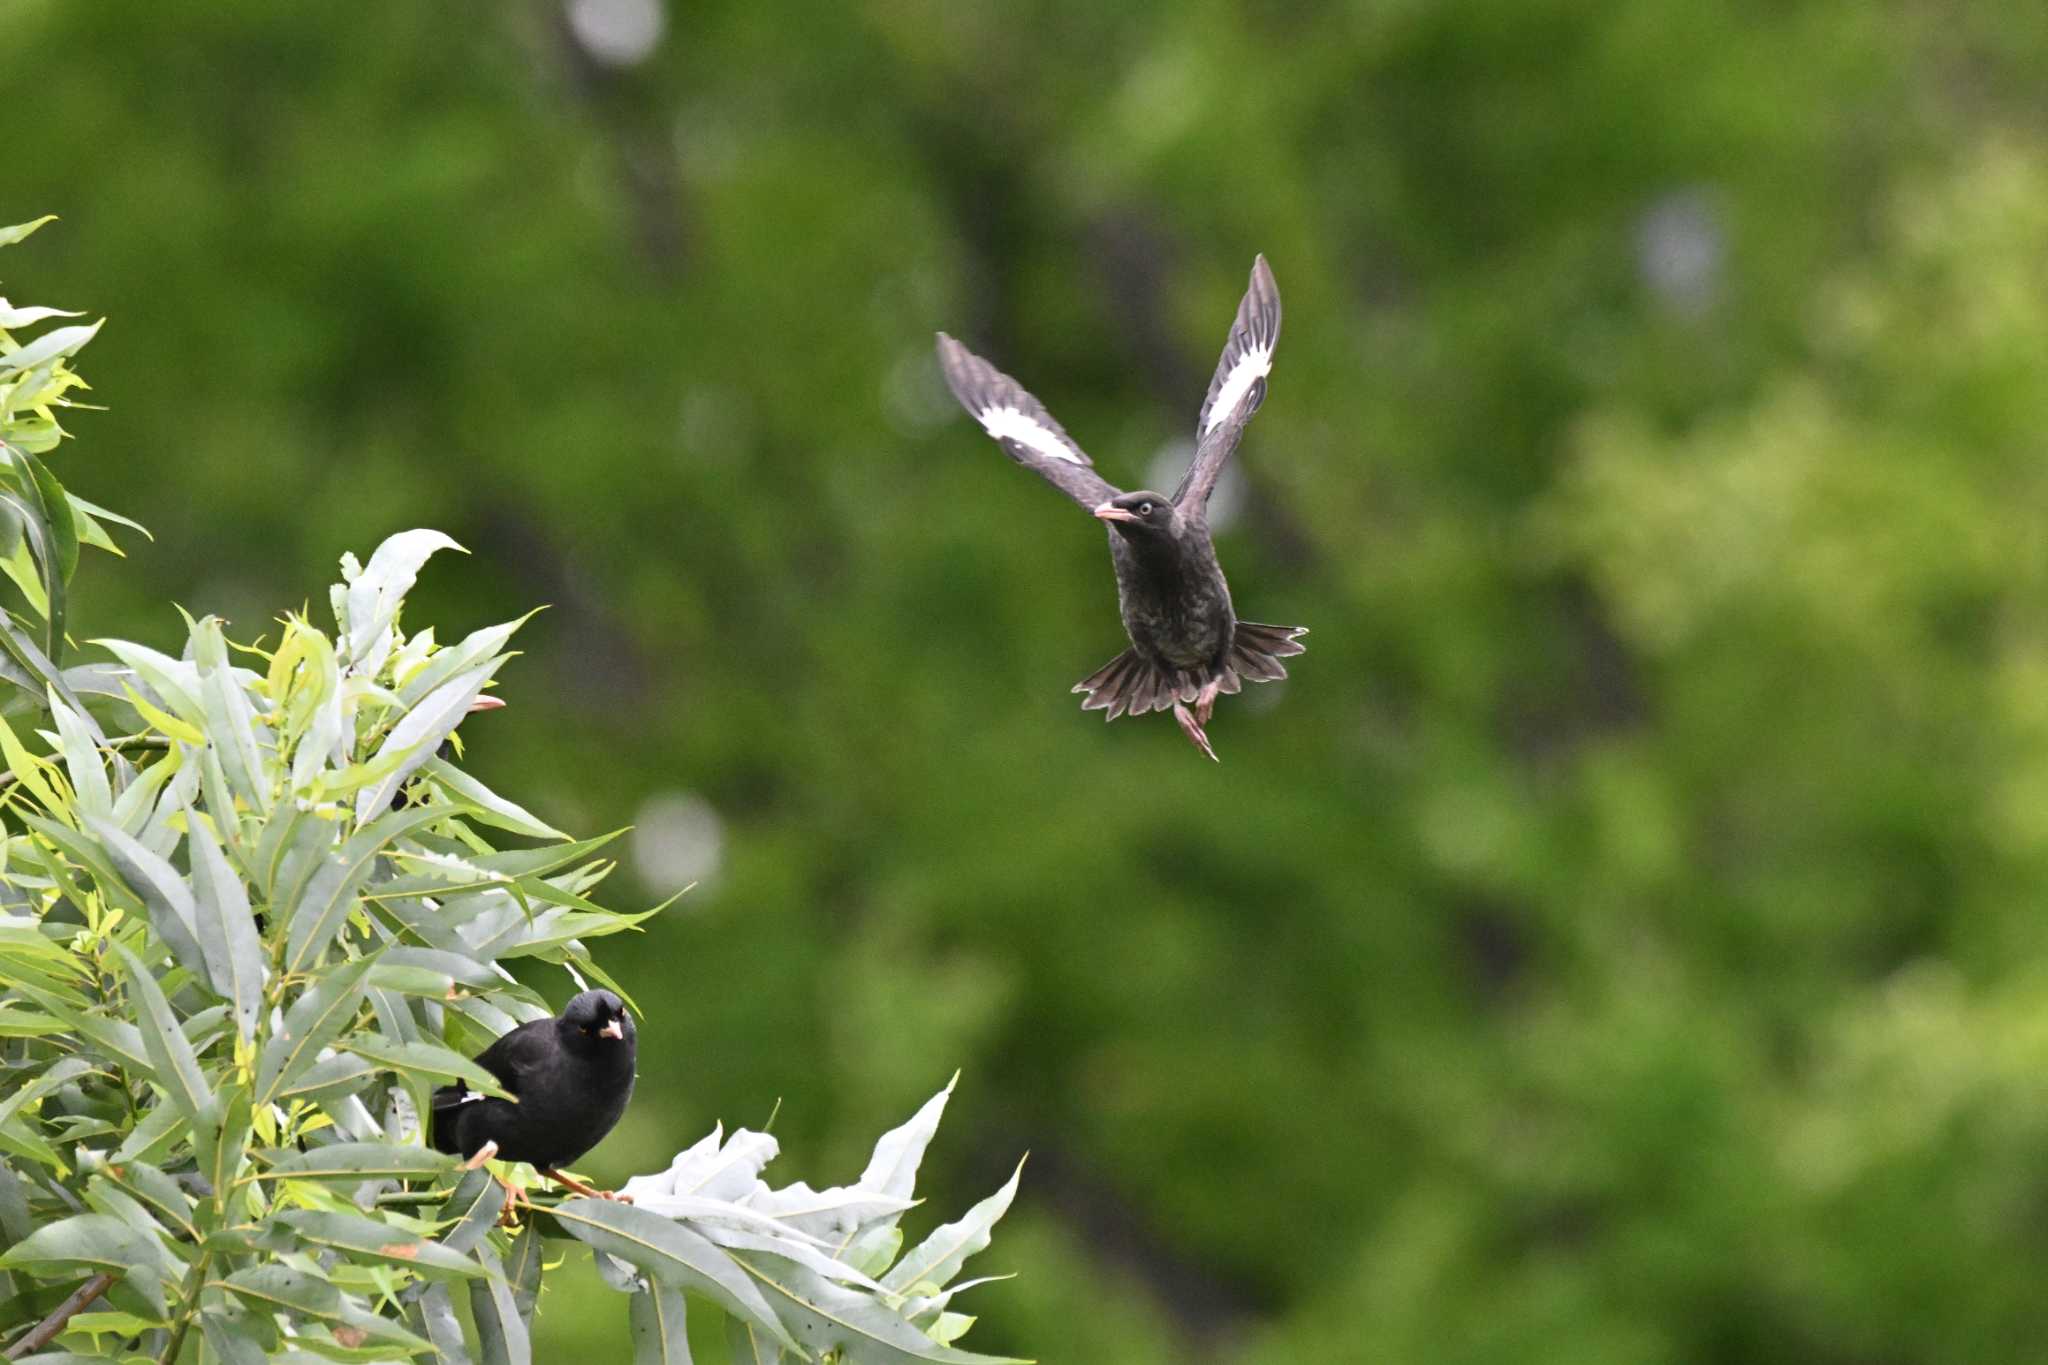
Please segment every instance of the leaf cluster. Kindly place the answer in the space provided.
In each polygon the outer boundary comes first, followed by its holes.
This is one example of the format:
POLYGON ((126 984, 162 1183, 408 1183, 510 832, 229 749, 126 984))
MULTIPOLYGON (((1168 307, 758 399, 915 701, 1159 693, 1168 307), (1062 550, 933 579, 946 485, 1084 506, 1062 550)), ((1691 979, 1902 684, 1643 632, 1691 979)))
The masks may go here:
POLYGON ((841 1190, 769 1189, 757 1179, 773 1139, 716 1133, 635 1186, 639 1207, 583 1199, 508 1217, 506 1182, 431 1150, 421 1139, 433 1087, 450 1082, 505 1093, 470 1057, 509 1028, 553 1015, 546 997, 506 968, 522 957, 628 993, 592 960, 588 943, 643 921, 589 899, 614 865, 601 852, 612 836, 574 840, 460 770, 458 726, 495 680, 521 619, 445 642, 401 622, 406 597, 427 559, 456 543, 430 529, 391 536, 364 562, 344 556, 328 631, 299 613, 280 618, 275 639, 234 643, 217 617, 190 618, 177 655, 123 639, 94 642, 110 659, 63 668, 62 593, 91 514, 62 492, 29 446, 61 435, 48 411, 80 383, 62 363, 91 333, 0 353, 0 410, 27 415, 8 431, 6 506, 25 570, 12 576, 43 623, 43 640, 6 618, 15 721, 0 717, 0 1337, 9 1359, 527 1361, 548 1236, 587 1241, 630 1308, 642 1359, 687 1360, 686 1294, 724 1310, 745 1360, 979 1361, 950 1345, 972 1321, 949 1308, 960 1263, 985 1244, 1017 1181, 901 1259, 898 1220, 949 1089, 879 1144, 861 1182, 841 1190))

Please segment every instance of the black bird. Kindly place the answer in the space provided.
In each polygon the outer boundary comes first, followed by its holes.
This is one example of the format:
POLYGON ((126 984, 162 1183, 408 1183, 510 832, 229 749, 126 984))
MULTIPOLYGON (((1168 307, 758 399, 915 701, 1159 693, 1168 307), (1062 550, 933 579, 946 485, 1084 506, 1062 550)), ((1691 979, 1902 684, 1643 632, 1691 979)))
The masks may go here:
POLYGON ((1121 492, 1096 473, 1089 458, 1030 392, 943 332, 936 338, 940 363, 952 393, 1014 460, 1039 474, 1107 525, 1122 619, 1133 646, 1075 686, 1086 710, 1104 709, 1108 720, 1171 708, 1183 731, 1204 754, 1217 758, 1204 731, 1217 695, 1235 695, 1244 680, 1260 682, 1287 677, 1281 658, 1302 653, 1305 629, 1239 621, 1212 543, 1205 512, 1212 487, 1264 397, 1281 321, 1281 299, 1263 255, 1258 258, 1198 418, 1196 454, 1175 493, 1121 492))
POLYGON ((635 1086, 636 1028, 621 999, 609 990, 587 990, 572 998, 559 1018, 527 1022, 506 1033, 475 1059, 519 1102, 485 1096, 458 1084, 437 1088, 432 1098, 431 1144, 437 1151, 469 1158, 472 1168, 492 1158, 530 1163, 550 1179, 583 1195, 611 1197, 557 1170, 592 1149, 621 1118, 635 1086))

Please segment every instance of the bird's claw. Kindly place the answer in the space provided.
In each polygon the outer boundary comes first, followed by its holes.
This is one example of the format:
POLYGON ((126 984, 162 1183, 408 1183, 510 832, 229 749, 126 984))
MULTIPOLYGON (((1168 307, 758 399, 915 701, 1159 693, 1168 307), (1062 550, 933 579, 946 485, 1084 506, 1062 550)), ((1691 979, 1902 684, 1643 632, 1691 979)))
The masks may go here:
POLYGON ((1215 701, 1220 689, 1220 681, 1213 680, 1203 685, 1197 696, 1195 704, 1195 717, 1199 726, 1205 727, 1211 718, 1215 701))
POLYGON ((1203 753, 1213 761, 1220 761, 1213 749, 1207 737, 1202 724, 1182 703, 1176 702, 1173 707, 1174 716, 1184 734, 1203 753))

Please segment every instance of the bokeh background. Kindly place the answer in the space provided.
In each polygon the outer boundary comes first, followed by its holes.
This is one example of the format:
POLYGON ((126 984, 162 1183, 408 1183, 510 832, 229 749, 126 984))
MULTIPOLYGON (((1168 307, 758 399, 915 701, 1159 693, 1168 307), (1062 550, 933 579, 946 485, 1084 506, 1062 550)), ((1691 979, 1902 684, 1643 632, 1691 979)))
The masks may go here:
MULTIPOLYGON (((716 1120, 759 1126, 780 1098, 781 1178, 851 1179, 873 1137, 962 1070, 912 1233, 992 1190, 1028 1148, 1024 1194, 979 1268, 1020 1274, 980 1291, 974 1345, 1062 1362, 1935 1362, 2039 1359, 2048 1302, 2048 7, 1991 0, 1537 0, 966 4, 956 0, 363 0, 349 5, 3 0, 0 35, 7 118, 2 221, 64 215, 5 261, 10 294, 112 318, 80 364, 108 411, 75 415, 61 477, 156 532, 81 570, 75 633, 175 642, 174 601, 254 637, 392 530, 440 526, 474 551, 430 566, 409 620, 459 632, 546 603, 469 751, 486 781, 579 833, 636 824, 610 901, 634 909, 698 881, 646 934, 599 950, 646 1008, 640 1099, 587 1166, 605 1180, 657 1165, 716 1120), (945 327, 1025 379, 1118 482, 1170 483, 1254 251, 1279 277, 1287 323, 1270 395, 1241 452, 1221 549, 1247 615, 1314 628, 1292 680, 1223 704, 1208 765, 1160 718, 1103 726, 1066 689, 1121 647, 1100 532, 985 441, 937 382, 930 334, 945 327)), ((624 1303, 551 1278, 539 1358, 619 1359, 624 1303)))

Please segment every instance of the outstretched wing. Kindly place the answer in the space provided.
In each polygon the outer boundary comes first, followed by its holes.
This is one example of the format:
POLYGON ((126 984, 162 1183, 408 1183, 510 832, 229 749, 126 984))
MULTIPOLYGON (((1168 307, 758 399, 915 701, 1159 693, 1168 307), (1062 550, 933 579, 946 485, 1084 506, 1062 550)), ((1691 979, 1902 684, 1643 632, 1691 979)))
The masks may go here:
POLYGON ((943 332, 937 335, 937 353, 944 376, 955 397, 1016 462, 1033 470, 1088 511, 1117 496, 1120 491, 1099 476, 1086 455, 1030 392, 943 332))
POLYGON ((1270 269, 1262 254, 1255 259, 1247 291, 1242 300, 1198 418, 1196 455, 1174 496, 1177 505, 1202 510, 1225 463, 1235 449, 1251 417, 1263 400, 1281 325, 1281 301, 1270 269))

